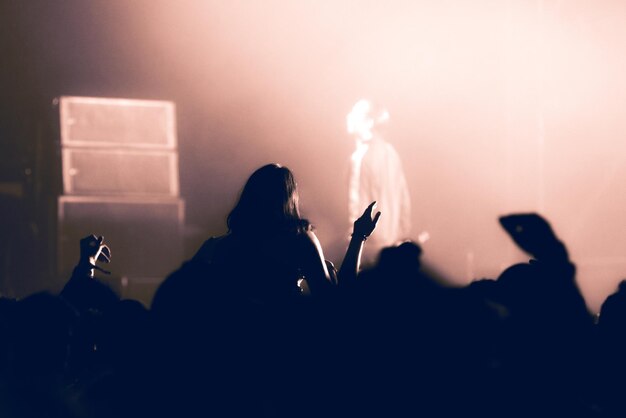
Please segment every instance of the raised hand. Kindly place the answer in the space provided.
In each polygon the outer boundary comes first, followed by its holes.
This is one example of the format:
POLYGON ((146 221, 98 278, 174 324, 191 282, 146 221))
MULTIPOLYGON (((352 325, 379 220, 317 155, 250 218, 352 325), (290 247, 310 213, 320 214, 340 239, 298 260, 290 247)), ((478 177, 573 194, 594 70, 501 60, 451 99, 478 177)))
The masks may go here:
POLYGON ((568 257, 566 249, 556 236, 549 223, 542 217, 535 213, 526 213, 522 214, 515 214, 499 217, 500 223, 509 234, 516 244, 523 250, 539 260, 544 259, 567 259, 568 257))
POLYGON ((376 205, 376 201, 374 201, 366 208, 363 214, 359 218, 355 220, 353 228, 353 237, 358 237, 364 240, 371 235, 374 230, 379 219, 381 215, 380 210, 372 219, 372 213, 373 209, 376 205))
POLYGON ((107 245, 103 243, 104 237, 100 236, 90 235, 80 240, 80 256, 79 265, 86 266, 91 266, 90 268, 94 268, 109 274, 109 272, 97 266, 96 262, 99 261, 109 263, 111 258, 111 250, 107 245))

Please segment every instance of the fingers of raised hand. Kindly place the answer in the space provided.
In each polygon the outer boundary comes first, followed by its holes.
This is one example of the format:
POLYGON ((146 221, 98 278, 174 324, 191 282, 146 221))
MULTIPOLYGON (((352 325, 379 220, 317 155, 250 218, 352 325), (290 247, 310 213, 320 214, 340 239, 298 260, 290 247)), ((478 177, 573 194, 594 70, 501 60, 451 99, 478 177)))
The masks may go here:
POLYGON ((379 218, 382 212, 377 212, 372 219, 372 213, 373 209, 376 205, 376 200, 368 205, 361 217, 355 221, 354 232, 358 235, 369 236, 375 228, 379 218))
POLYGON ((368 237, 374 230, 381 215, 381 212, 377 212, 373 219, 372 219, 371 215, 369 216, 365 219, 366 223, 364 226, 366 230, 365 232, 368 237))
POLYGON ((109 247, 105 244, 101 244, 100 247, 100 252, 98 255, 98 260, 107 263, 109 263, 111 258, 111 251, 109 247))
POLYGON ((104 236, 97 236, 92 234, 83 238, 80 242, 81 252, 81 257, 86 258, 90 258, 92 264, 97 260, 102 262, 109 263, 111 258, 111 251, 109 247, 104 243, 104 236))
POLYGON ((381 213, 382 212, 378 211, 375 216, 372 222, 373 226, 375 227, 381 215, 381 213))
POLYGON ((102 261, 109 264, 111 256, 111 251, 109 247, 104 243, 104 236, 98 236, 96 241, 97 249, 95 255, 96 260, 102 261))

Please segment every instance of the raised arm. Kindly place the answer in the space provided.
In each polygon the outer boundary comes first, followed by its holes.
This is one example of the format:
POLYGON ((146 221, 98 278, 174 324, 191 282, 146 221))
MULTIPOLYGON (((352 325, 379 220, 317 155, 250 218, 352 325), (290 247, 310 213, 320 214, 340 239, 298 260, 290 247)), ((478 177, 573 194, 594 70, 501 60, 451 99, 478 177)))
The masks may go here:
POLYGON ((303 257, 302 262, 302 267, 307 283, 312 295, 319 295, 325 293, 333 286, 331 279, 324 257, 321 245, 316 235, 311 231, 307 231, 302 240, 302 253, 303 257))
POLYGON ((108 286, 94 278, 94 270, 99 270, 107 274, 108 272, 96 264, 99 261, 109 263, 111 256, 111 252, 108 246, 104 244, 102 236, 98 237, 93 234, 84 238, 80 242, 80 256, 79 261, 73 271, 72 276, 61 291, 60 296, 81 312, 93 309, 98 310, 102 310, 118 301, 118 296, 108 286))
POLYGON ((100 236, 90 235, 80 240, 80 257, 78 262, 74 269, 73 276, 83 277, 87 276, 93 278, 94 276, 94 270, 97 269, 109 275, 109 272, 96 265, 97 261, 101 261, 106 263, 110 263, 111 254, 110 249, 107 245, 103 243, 104 237, 100 236))
POLYGON ((374 230, 382 212, 378 212, 372 219, 372 211, 376 204, 375 200, 367 207, 362 215, 354 222, 353 231, 344 259, 338 274, 339 285, 344 286, 349 286, 355 282, 359 271, 361 255, 364 243, 374 230))

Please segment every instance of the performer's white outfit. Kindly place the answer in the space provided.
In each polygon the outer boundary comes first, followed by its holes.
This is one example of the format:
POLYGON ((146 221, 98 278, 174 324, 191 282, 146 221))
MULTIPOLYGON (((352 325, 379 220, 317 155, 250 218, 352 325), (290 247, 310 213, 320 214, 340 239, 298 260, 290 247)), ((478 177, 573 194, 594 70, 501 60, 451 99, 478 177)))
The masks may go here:
POLYGON ((375 137, 367 141, 357 141, 357 148, 351 157, 351 163, 349 191, 349 207, 351 223, 360 216, 364 208, 373 201, 377 202, 376 211, 380 211, 382 214, 375 231, 370 237, 365 247, 370 256, 370 260, 364 259, 370 263, 383 247, 393 245, 409 237, 411 225, 411 209, 410 197, 400 158, 398 154, 392 145, 379 138, 375 137))

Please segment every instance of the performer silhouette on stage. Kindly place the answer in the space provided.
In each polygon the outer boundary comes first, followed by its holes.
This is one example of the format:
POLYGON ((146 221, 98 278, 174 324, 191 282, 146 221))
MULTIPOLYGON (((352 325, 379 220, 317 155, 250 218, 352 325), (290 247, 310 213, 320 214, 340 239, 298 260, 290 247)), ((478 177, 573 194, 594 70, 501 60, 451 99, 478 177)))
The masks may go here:
POLYGON ((372 236, 363 257, 364 264, 371 264, 376 258, 381 249, 409 238, 411 226, 410 197, 400 158, 394 147, 383 139, 384 129, 389 120, 389 112, 383 108, 376 107, 367 100, 360 100, 353 107, 347 118, 347 130, 355 138, 356 148, 351 157, 350 166, 349 195, 349 205, 350 221, 352 222, 361 215, 362 207, 373 201, 377 202, 376 210, 383 212, 377 227, 377 233, 372 236))

